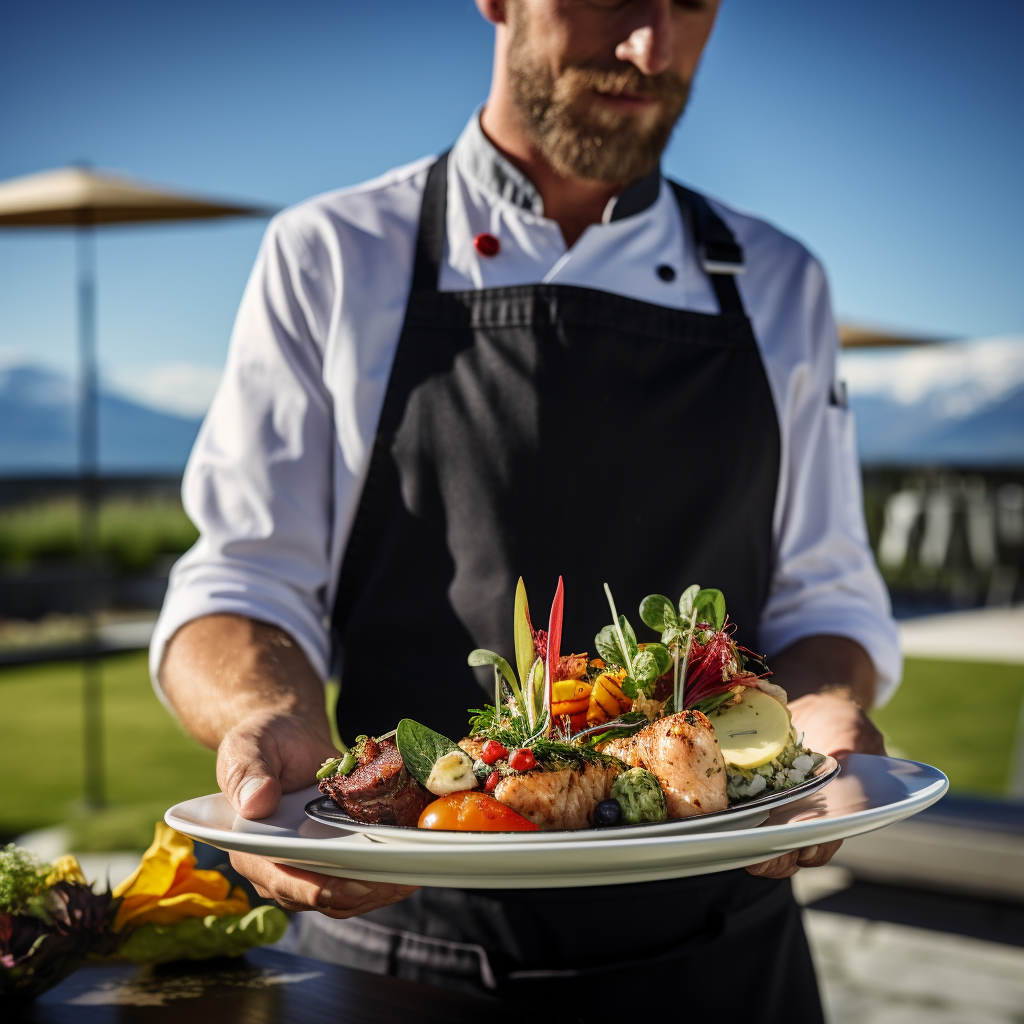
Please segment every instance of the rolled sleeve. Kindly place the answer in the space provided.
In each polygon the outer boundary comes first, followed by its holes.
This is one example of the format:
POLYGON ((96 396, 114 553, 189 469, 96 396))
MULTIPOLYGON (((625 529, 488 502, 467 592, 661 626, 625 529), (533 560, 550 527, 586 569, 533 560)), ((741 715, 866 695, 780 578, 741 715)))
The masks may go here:
POLYGON ((289 633, 302 647, 316 671, 325 679, 330 659, 327 617, 331 543, 333 423, 332 402, 323 380, 323 349, 319 339, 330 304, 323 273, 313 266, 301 242, 278 217, 270 224, 236 318, 224 375, 187 464, 182 491, 186 511, 201 534, 198 543, 176 563, 150 649, 150 672, 159 696, 159 672, 167 642, 187 622, 208 614, 233 613, 272 623, 289 633))
POLYGON ((776 559, 769 597, 760 622, 760 648, 770 657, 798 640, 815 635, 841 635, 860 643, 870 655, 877 672, 875 706, 886 704, 898 686, 902 672, 902 657, 888 594, 871 552, 864 519, 862 491, 852 412, 833 400, 835 364, 838 340, 823 273, 813 260, 808 269, 805 334, 809 341, 808 358, 793 369, 781 410, 783 454, 776 510, 776 559))

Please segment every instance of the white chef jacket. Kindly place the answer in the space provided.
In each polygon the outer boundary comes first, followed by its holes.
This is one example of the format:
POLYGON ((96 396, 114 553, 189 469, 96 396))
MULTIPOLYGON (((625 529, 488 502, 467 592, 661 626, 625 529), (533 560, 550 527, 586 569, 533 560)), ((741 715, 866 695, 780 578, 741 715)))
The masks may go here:
MULTIPOLYGON (((211 613, 233 613, 276 624, 297 640, 322 679, 330 670, 330 616, 345 547, 357 508, 411 286, 413 256, 421 199, 432 156, 388 173, 374 181, 318 196, 276 215, 268 227, 234 325, 226 368, 185 470, 182 499, 201 539, 175 564, 149 655, 155 686, 166 642, 186 622, 211 613)), ((852 414, 833 399, 838 340, 823 269, 801 244, 764 221, 711 199, 744 251, 747 270, 737 281, 764 362, 780 426, 781 460, 773 525, 774 563, 769 595, 759 626, 759 648, 769 657, 801 638, 822 633, 850 637, 868 650, 878 673, 877 704, 891 697, 902 672, 897 630, 867 541, 852 414)), ((447 244, 438 287, 443 291, 548 283, 585 286, 672 308, 718 313, 714 292, 686 233, 673 192, 663 179, 640 211, 616 218, 616 199, 568 250, 557 223, 546 218, 536 188, 485 139, 476 112, 453 148, 448 171, 447 244), (490 258, 477 253, 473 239, 483 232, 498 238, 500 251, 490 258)))

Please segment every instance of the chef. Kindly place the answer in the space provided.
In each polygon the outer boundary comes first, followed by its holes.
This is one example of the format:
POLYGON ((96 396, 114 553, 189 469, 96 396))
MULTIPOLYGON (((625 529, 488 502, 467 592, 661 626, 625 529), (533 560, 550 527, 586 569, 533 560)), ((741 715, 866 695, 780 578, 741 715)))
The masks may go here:
MULTIPOLYGON (((716 18, 717 0, 476 0, 497 31, 492 91, 449 151, 291 208, 272 220, 241 304, 223 380, 196 443, 184 481, 185 504, 202 537, 176 566, 151 651, 157 690, 196 738, 218 751, 218 782, 237 811, 250 819, 270 814, 282 794, 308 786, 322 760, 334 755, 321 683, 340 664, 339 730, 344 737, 385 732, 407 715, 458 738, 485 694, 465 658, 477 646, 510 653, 513 595, 521 574, 538 609, 547 606, 559 574, 567 581, 563 649, 583 652, 608 616, 601 585, 606 579, 627 611, 651 591, 677 595, 692 582, 724 591, 740 643, 766 654, 811 747, 824 753, 882 752, 881 738, 863 712, 897 685, 901 662, 886 595, 866 542, 851 421, 834 378, 837 338, 823 269, 802 245, 763 221, 665 179, 658 167, 716 18)), ((532 891, 424 889, 340 879, 234 854, 235 867, 286 908, 321 912, 297 916, 289 940, 297 951, 369 970, 558 1008, 570 1019, 601 1020, 667 985, 683 1009, 762 1021, 822 1019, 813 973, 788 875, 829 860, 838 844, 828 843, 751 868, 667 882, 532 891)))

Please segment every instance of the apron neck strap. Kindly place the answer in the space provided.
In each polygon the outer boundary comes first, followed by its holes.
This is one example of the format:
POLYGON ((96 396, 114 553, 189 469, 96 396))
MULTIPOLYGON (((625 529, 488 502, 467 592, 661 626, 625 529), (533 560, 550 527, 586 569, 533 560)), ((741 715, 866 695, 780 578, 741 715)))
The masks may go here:
POLYGON ((413 291, 437 291, 440 269, 444 255, 446 234, 447 184, 447 171, 450 149, 442 154, 429 170, 422 201, 415 252, 412 286, 413 291))
MULTIPOLYGON (((735 282, 735 276, 745 271, 743 252, 732 233, 703 196, 675 182, 670 182, 685 221, 691 226, 702 267, 709 276, 722 314, 746 315, 735 282)), ((416 243, 412 284, 412 291, 436 291, 445 248, 449 149, 429 169, 423 197, 416 243)))
POLYGON ((708 275, 715 292, 721 313, 746 315, 734 278, 745 271, 744 254, 731 231, 722 219, 717 215, 703 196, 671 180, 670 182, 685 221, 689 223, 694 237, 701 266, 708 275))

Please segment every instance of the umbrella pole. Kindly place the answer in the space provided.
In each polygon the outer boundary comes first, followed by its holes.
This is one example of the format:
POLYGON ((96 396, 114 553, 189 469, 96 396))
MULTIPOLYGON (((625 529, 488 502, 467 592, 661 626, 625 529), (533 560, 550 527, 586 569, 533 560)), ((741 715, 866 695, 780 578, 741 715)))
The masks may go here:
POLYGON ((80 389, 79 394, 79 452, 81 549, 84 571, 84 599, 86 619, 86 652, 83 661, 83 716, 84 800, 87 807, 98 808, 105 804, 105 774, 104 769, 102 683, 97 624, 98 598, 98 377, 96 351, 96 310, 95 239, 92 224, 84 221, 76 231, 78 286, 78 324, 80 389))

